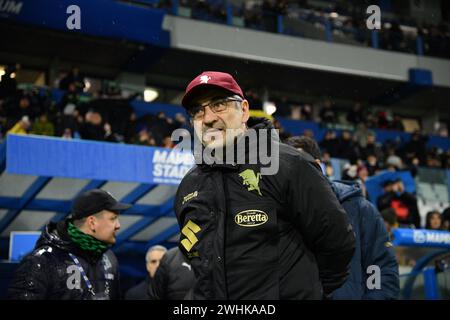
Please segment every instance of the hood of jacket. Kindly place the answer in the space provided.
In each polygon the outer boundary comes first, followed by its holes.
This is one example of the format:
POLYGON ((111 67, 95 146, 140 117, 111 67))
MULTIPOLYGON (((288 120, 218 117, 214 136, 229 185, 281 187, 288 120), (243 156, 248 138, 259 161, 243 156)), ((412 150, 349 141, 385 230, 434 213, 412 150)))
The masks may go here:
POLYGON ((359 184, 357 182, 349 181, 344 181, 336 180, 331 182, 331 185, 334 192, 340 203, 344 202, 344 201, 354 197, 363 197, 363 193, 361 188, 359 184))

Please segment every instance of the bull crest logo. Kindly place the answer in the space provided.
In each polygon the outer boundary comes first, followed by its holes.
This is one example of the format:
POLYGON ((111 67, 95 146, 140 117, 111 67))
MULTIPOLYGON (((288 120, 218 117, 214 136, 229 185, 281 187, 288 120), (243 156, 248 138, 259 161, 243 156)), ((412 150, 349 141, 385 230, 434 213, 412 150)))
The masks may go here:
POLYGON ((200 77, 200 83, 202 83, 207 84, 210 79, 211 81, 211 77, 206 75, 204 75, 200 77))
POLYGON ((239 176, 242 177, 243 181, 243 185, 248 187, 248 191, 251 191, 256 190, 261 197, 263 195, 262 194, 259 187, 259 183, 261 178, 261 173, 256 173, 252 170, 250 169, 246 169, 246 170, 240 173, 239 176))

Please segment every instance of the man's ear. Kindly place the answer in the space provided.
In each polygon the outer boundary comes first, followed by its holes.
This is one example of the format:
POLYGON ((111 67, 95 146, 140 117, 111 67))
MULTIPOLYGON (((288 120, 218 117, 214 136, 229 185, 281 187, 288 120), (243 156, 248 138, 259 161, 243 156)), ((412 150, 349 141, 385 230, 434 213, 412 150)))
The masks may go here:
POLYGON ((87 225, 90 231, 95 232, 96 224, 96 218, 92 215, 87 217, 87 225))
POLYGON ((243 111, 242 119, 242 123, 246 123, 248 120, 250 116, 249 109, 249 104, 247 100, 243 100, 241 103, 242 113, 243 111))

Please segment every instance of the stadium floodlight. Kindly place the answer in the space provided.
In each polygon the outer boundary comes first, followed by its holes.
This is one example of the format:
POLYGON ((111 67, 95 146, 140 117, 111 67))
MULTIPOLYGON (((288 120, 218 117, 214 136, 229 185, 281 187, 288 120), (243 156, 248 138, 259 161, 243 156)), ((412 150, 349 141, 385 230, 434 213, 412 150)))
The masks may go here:
POLYGON ((263 103, 263 111, 269 115, 271 115, 276 112, 277 109, 276 106, 273 102, 267 101, 263 103))
POLYGON ((146 88, 144 91, 144 101, 147 102, 151 102, 155 100, 158 96, 158 91, 152 88, 146 88))

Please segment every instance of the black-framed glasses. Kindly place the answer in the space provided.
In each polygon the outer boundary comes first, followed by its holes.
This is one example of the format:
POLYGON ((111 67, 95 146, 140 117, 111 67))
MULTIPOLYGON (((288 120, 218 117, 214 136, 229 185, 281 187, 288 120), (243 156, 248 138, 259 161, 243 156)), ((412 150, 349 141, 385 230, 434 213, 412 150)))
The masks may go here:
POLYGON ((244 101, 240 98, 236 97, 230 97, 228 98, 219 99, 203 105, 197 106, 192 107, 189 111, 189 115, 195 120, 200 120, 198 119, 204 118, 203 117, 205 113, 205 107, 209 107, 213 113, 219 113, 225 111, 229 105, 228 103, 234 101, 240 102, 244 101))

